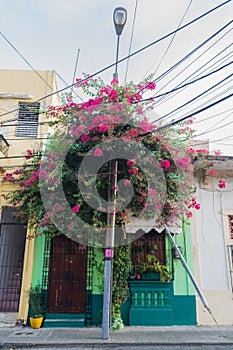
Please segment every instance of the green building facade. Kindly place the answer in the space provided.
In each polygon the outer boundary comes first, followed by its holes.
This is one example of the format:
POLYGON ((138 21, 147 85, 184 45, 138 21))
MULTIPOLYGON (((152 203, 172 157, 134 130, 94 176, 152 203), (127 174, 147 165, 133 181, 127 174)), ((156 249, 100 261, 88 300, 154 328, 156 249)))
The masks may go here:
MULTIPOLYGON (((43 291, 44 315, 44 327, 70 327, 101 326, 102 319, 104 254, 103 249, 84 246, 72 241, 64 236, 59 236, 51 239, 41 236, 35 240, 35 248, 32 279, 32 285, 41 284, 43 291)), ((155 326, 178 325, 196 325, 196 302, 195 291, 189 278, 180 260, 176 255, 167 237, 164 236, 166 250, 166 263, 169 267, 171 280, 165 282, 150 280, 137 279, 129 274, 129 297, 121 307, 122 320, 126 326, 155 326)), ((189 267, 193 271, 193 258, 192 239, 189 225, 184 225, 181 234, 175 234, 174 238, 182 253, 189 267)))

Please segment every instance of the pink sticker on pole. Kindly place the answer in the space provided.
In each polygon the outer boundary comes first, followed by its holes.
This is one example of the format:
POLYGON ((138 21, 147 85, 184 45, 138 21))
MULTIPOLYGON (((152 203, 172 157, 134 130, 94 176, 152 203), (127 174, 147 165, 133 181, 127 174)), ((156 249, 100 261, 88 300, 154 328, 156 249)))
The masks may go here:
POLYGON ((105 249, 105 257, 109 258, 113 258, 114 254, 114 250, 112 249, 105 249))

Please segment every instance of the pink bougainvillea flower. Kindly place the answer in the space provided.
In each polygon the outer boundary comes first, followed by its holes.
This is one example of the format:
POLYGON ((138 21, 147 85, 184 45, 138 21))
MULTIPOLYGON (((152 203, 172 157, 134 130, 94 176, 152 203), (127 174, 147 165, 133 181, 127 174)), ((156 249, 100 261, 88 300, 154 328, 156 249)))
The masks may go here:
POLYGON ((68 231, 72 231, 74 227, 74 223, 72 221, 68 226, 68 231))
POLYGON ((200 208, 201 207, 199 203, 196 203, 194 207, 196 210, 199 210, 200 208))
POLYGON ((114 84, 118 85, 119 83, 118 79, 117 78, 113 78, 112 82, 111 80, 111 85, 115 85, 114 84))
POLYGON ((3 176, 3 180, 6 181, 14 181, 15 179, 13 175, 11 174, 13 173, 7 173, 3 176))
POLYGON ((210 169, 208 174, 211 176, 213 176, 217 174, 217 173, 214 169, 210 169))
POLYGON ((18 169, 17 169, 12 173, 16 175, 22 174, 20 173, 22 172, 18 169))
POLYGON ((83 129, 81 128, 80 130, 80 126, 72 126, 70 130, 72 135, 75 136, 77 136, 81 133, 79 132, 85 129, 85 125, 83 129))
POLYGON ((147 82, 146 84, 146 88, 150 90, 154 90, 156 87, 156 86, 155 82, 151 81, 153 82, 147 82))
POLYGON ((25 159, 28 159, 26 160, 31 159, 31 157, 33 153, 33 151, 29 149, 27 150, 26 151, 25 159))
POLYGON ((166 169, 170 167, 170 161, 168 160, 162 160, 160 163, 162 167, 166 169))
POLYGON ((78 212, 80 208, 80 206, 76 205, 72 208, 72 210, 74 213, 78 213, 78 212))
POLYGON ((137 138, 138 137, 138 133, 139 133, 137 129, 131 129, 128 134, 129 137, 132 138, 137 138))
POLYGON ((29 179, 25 181, 25 185, 26 187, 30 187, 31 185, 37 181, 37 177, 35 176, 34 176, 29 179))
POLYGON ((113 102, 117 100, 118 96, 118 92, 116 90, 112 89, 109 93, 108 95, 109 99, 109 100, 113 102))
POLYGON ((146 132, 144 133, 155 130, 158 127, 154 124, 148 123, 150 122, 146 119, 148 118, 143 118, 145 119, 139 122, 139 126, 142 132, 146 132))
POLYGON ((150 195, 155 196, 157 192, 155 189, 150 189, 149 193, 150 191, 150 195))
POLYGON ((135 166, 136 164, 136 159, 129 159, 126 164, 128 165, 126 166, 135 166))
POLYGON ((104 132, 108 130, 110 128, 106 125, 101 125, 98 127, 98 131, 100 132, 104 132))
POLYGON ((96 148, 93 153, 93 154, 95 157, 99 157, 103 155, 103 151, 99 148, 96 148))
POLYGON ((123 181, 124 186, 125 185, 126 186, 130 184, 130 180, 126 179, 123 181))
POLYGON ((86 143, 90 141, 90 138, 88 134, 84 133, 81 137, 81 141, 84 143, 86 143))
POLYGON ((137 175, 138 173, 138 169, 136 168, 131 167, 133 168, 128 169, 128 173, 131 173, 137 175))
POLYGON ((209 150, 205 149, 197 149, 196 152, 202 154, 209 154, 209 150))
POLYGON ((214 151, 214 154, 217 156, 221 156, 222 155, 222 151, 221 150, 218 150, 214 151))
POLYGON ((195 154, 196 151, 194 151, 196 150, 191 147, 188 149, 191 155, 195 154))
POLYGON ((225 181, 221 179, 220 181, 219 179, 218 186, 220 188, 225 188, 226 186, 226 182, 225 181))
POLYGON ((190 158, 186 156, 184 157, 178 158, 176 161, 176 165, 181 168, 189 167, 189 166, 191 162, 190 158))
POLYGON ((191 218, 192 216, 192 212, 187 212, 186 215, 187 218, 191 218))

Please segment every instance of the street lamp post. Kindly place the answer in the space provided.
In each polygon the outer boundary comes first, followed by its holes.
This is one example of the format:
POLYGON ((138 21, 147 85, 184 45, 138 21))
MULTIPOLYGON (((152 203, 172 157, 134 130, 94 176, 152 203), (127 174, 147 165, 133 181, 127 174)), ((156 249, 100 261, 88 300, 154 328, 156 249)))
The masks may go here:
POLYGON ((121 35, 125 24, 127 19, 127 10, 122 7, 118 7, 114 10, 113 15, 113 20, 117 36, 117 44, 116 57, 115 72, 113 75, 114 78, 118 78, 118 70, 117 72, 118 64, 119 46, 120 39, 120 35, 121 35))
MULTIPOLYGON (((109 170, 109 180, 108 199, 109 203, 107 219, 107 226, 108 224, 106 239, 105 259, 104 266, 104 284, 103 307, 102 330, 102 340, 108 340, 109 338, 110 321, 112 292, 111 287, 113 264, 114 249, 115 231, 116 199, 117 173, 117 161, 113 159, 110 161, 109 170)), ((127 19, 127 11, 121 7, 117 7, 114 11, 113 16, 113 20, 117 36, 117 45, 116 58, 115 71, 112 77, 118 79, 118 70, 117 72, 118 65, 119 43, 120 39, 119 39, 127 19)))

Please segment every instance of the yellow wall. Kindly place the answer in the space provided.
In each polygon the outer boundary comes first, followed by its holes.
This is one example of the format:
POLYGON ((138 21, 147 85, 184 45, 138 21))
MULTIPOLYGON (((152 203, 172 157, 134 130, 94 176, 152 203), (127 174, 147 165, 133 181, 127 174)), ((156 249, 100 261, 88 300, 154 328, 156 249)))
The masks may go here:
MULTIPOLYGON (((46 142, 45 138, 47 137, 48 133, 52 133, 52 129, 46 123, 38 126, 38 133, 37 138, 20 138, 15 136, 18 113, 18 102, 35 102, 40 99, 40 111, 47 111, 50 105, 59 105, 60 101, 58 93, 43 99, 43 97, 57 91, 57 85, 55 72, 49 70, 36 72, 29 70, 0 70, 0 119, 1 123, 0 130, 0 135, 3 135, 10 146, 6 157, 0 150, 0 216, 2 207, 8 204, 2 195, 6 194, 14 189, 16 185, 1 179, 6 173, 10 173, 24 163, 24 157, 18 158, 16 156, 24 156, 26 149, 41 149, 46 142)), ((31 284, 33 263, 34 259, 34 240, 30 240, 26 239, 23 272, 21 292, 18 318, 24 321, 27 319, 28 307, 26 292, 29 288, 31 284)), ((39 122, 48 121, 47 117, 42 113, 39 114, 39 122)))
MULTIPOLYGON (((59 105, 59 96, 56 94, 47 98, 41 99, 45 96, 53 92, 57 91, 57 85, 54 71, 37 71, 38 74, 29 70, 0 70, 0 113, 1 121, 0 134, 3 134, 10 145, 8 153, 8 158, 2 159, 0 159, 0 167, 4 168, 9 167, 16 166, 22 164, 23 160, 19 158, 19 159, 9 158, 12 156, 18 156, 23 154, 26 149, 34 149, 41 148, 44 142, 41 138, 45 137, 51 130, 47 124, 39 125, 37 139, 24 139, 15 137, 16 128, 18 113, 18 102, 26 102, 30 103, 42 99, 40 102, 40 111, 46 111, 50 105, 59 105), (24 95, 28 95, 29 99, 23 99, 24 95), (12 95, 18 98, 8 98, 12 95)), ((41 113, 39 117, 39 122, 48 121, 45 115, 41 113)), ((0 153, 0 158, 4 155, 0 153)))

